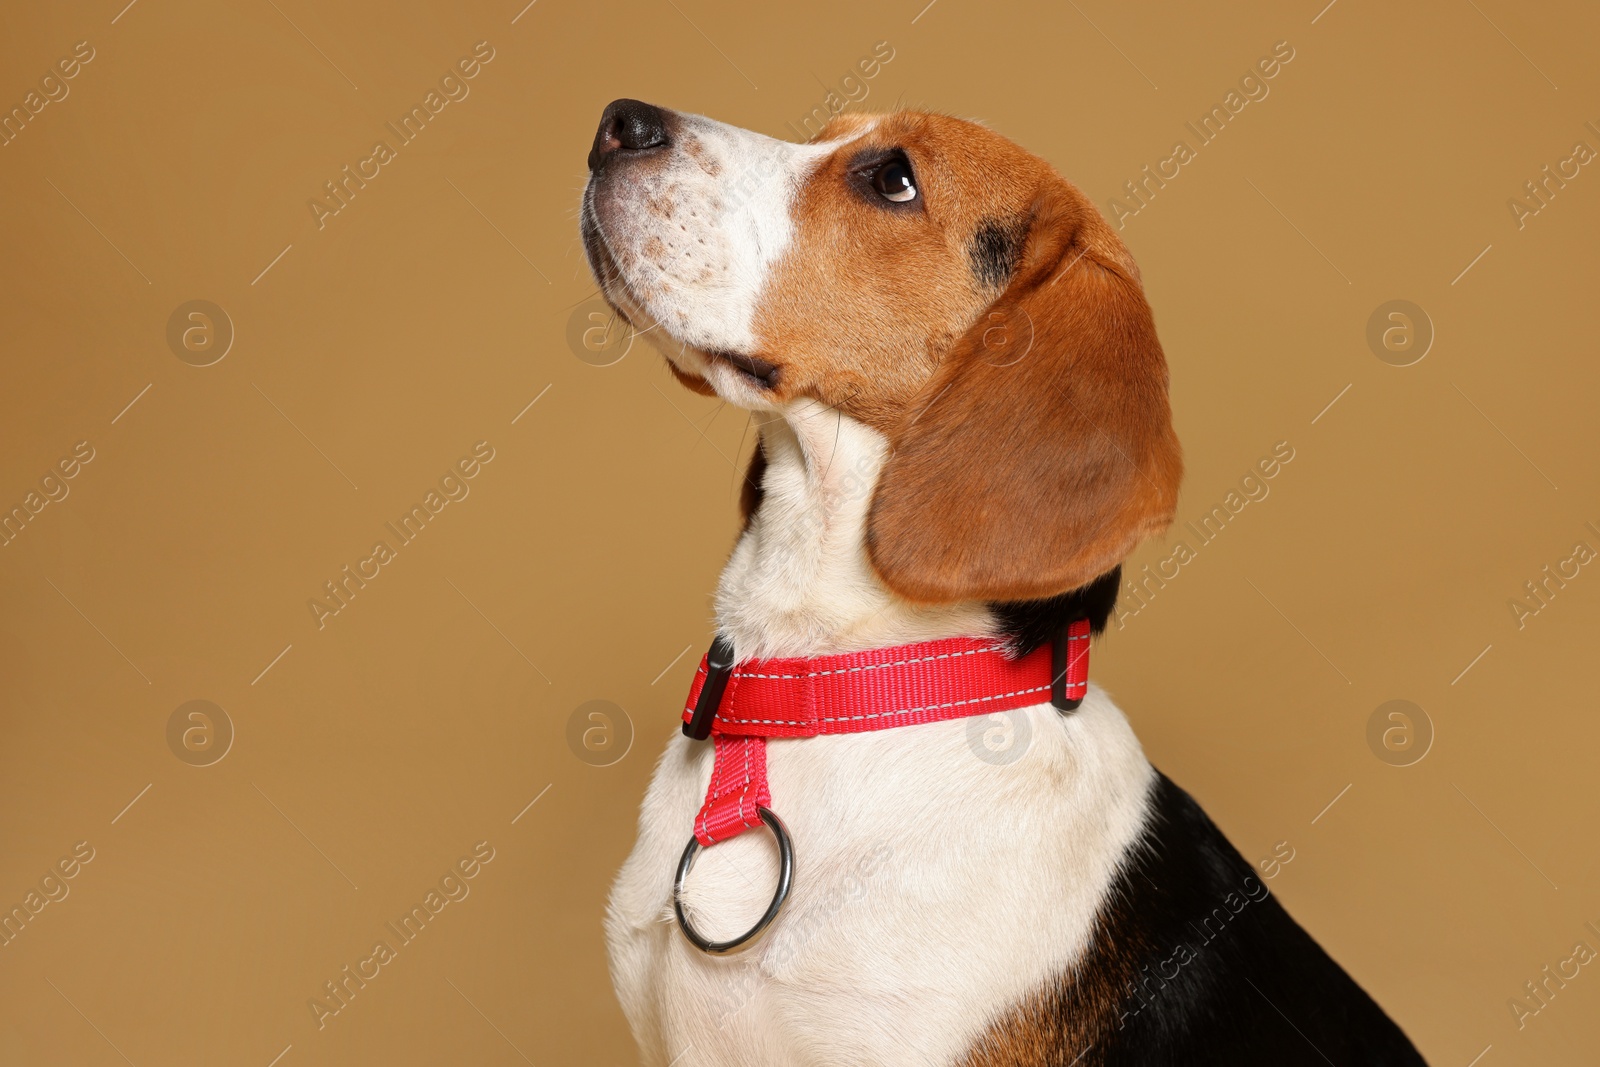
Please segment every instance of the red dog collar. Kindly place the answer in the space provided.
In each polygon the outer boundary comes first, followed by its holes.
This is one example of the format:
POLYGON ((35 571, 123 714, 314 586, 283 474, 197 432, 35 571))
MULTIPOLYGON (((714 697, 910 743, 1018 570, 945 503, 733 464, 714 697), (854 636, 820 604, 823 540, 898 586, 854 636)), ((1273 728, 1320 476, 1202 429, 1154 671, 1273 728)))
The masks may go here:
POLYGON ((684 714, 684 732, 693 739, 714 741, 714 763, 707 797, 695 821, 694 834, 681 857, 674 882, 673 904, 680 927, 693 946, 712 954, 728 953, 749 943, 769 926, 785 903, 792 883, 793 853, 787 830, 773 811, 766 773, 766 739, 862 732, 999 712, 1049 702, 1065 712, 1076 708, 1086 693, 1090 628, 1086 619, 1066 626, 1051 644, 1014 660, 995 639, 953 638, 827 657, 750 660, 736 666, 732 645, 719 635, 699 667, 684 714), (764 822, 772 830, 779 848, 779 881, 770 905, 753 927, 732 940, 712 941, 696 931, 684 909, 683 888, 698 851, 764 822))
POLYGON ((1086 691, 1090 629, 1087 619, 1069 625, 1058 640, 1018 659, 1009 658, 1003 645, 992 639, 951 638, 833 656, 748 660, 734 666, 731 647, 720 636, 699 666, 684 713, 685 733, 698 740, 710 735, 715 745, 714 766, 708 794, 694 824, 694 835, 701 846, 710 846, 762 823, 760 809, 772 805, 766 774, 765 739, 863 732, 1005 711, 1050 701, 1063 710, 1075 709, 1086 691))

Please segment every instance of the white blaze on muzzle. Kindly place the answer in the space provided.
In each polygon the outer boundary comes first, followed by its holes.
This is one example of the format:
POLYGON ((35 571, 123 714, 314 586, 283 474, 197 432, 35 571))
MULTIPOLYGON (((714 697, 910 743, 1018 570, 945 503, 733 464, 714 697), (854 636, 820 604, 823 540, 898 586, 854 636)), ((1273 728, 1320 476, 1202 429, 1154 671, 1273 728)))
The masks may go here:
POLYGON ((725 364, 703 358, 702 351, 758 355, 759 343, 754 330, 761 293, 773 263, 783 255, 794 239, 793 205, 806 178, 841 142, 807 145, 789 143, 702 117, 669 113, 669 145, 649 158, 619 160, 596 172, 585 193, 585 224, 594 226, 615 265, 615 276, 602 279, 606 292, 681 370, 708 378, 721 392, 722 376, 737 373, 725 364))

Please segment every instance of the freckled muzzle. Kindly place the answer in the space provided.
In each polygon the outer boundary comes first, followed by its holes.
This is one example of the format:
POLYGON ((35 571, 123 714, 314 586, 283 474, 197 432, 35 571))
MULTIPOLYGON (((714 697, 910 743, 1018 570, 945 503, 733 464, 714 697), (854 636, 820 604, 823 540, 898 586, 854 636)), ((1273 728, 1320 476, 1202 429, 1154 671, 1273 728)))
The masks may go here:
MULTIPOLYGON (((661 171, 669 166, 679 124, 675 113, 637 100, 618 99, 604 109, 586 162, 591 175, 584 193, 580 224, 585 250, 593 273, 615 303, 614 287, 623 283, 626 276, 635 279, 645 250, 639 236, 650 228, 637 217, 639 200, 648 200, 658 215, 667 201, 663 198, 670 182, 662 179, 661 171)), ((651 235, 658 244, 660 235, 651 235)))
MULTIPOLYGON (((640 172, 647 160, 655 160, 658 172, 673 147, 674 114, 650 104, 625 98, 613 101, 604 109, 586 162, 591 175, 584 194, 579 228, 591 269, 604 288, 622 281, 623 275, 617 254, 607 244, 602 214, 613 230, 631 228, 627 202, 644 190, 644 177, 640 172)), ((627 234, 613 233, 611 238, 618 241, 622 258, 635 259, 638 253, 628 245, 627 234)))
POLYGON ((695 265, 689 243, 705 244, 705 234, 690 235, 685 223, 704 214, 685 207, 686 193, 683 178, 683 121, 676 113, 641 101, 620 98, 604 108, 587 159, 590 177, 584 192, 580 228, 588 261, 607 298, 641 331, 662 323, 670 330, 688 317, 684 308, 675 316, 663 314, 671 302, 665 298, 688 281, 695 265))
POLYGON ((697 381, 739 404, 766 403, 778 388, 782 369, 757 340, 755 328, 764 282, 773 261, 789 243, 793 225, 789 214, 794 190, 817 150, 629 98, 611 102, 602 113, 587 159, 590 177, 584 193, 580 227, 587 258, 607 300, 667 358, 692 389, 697 381))

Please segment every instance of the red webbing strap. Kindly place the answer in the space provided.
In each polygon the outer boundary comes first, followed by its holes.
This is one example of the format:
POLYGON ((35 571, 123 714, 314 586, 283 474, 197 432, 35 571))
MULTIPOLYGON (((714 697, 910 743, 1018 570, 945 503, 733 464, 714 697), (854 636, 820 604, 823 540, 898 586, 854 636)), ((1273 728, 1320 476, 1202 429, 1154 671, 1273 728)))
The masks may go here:
MULTIPOLYGON (((772 805, 766 774, 765 739, 861 732, 998 712, 1049 702, 1051 686, 1051 648, 1048 644, 1020 659, 1008 659, 1002 646, 992 639, 953 638, 834 656, 743 661, 733 669, 713 722, 714 766, 707 798, 695 821, 695 836, 704 847, 760 824, 757 808, 772 805)), ((1068 629, 1066 697, 1081 700, 1087 689, 1089 623, 1081 619, 1068 629)), ((707 663, 704 657, 691 687, 684 716, 687 723, 707 678, 707 663)))
POLYGON ((713 733, 714 755, 713 772, 706 799, 695 820, 694 835, 704 847, 734 836, 760 823, 758 808, 771 806, 771 795, 766 776, 766 746, 764 737, 734 736, 713 733))

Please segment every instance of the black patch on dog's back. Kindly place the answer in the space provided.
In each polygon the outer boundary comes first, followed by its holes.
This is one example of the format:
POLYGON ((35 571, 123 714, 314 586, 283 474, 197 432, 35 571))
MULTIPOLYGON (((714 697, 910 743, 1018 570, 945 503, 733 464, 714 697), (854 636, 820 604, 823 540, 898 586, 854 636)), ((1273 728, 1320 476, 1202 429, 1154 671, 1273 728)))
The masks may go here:
POLYGON ((1162 1064, 1362 1064, 1371 1067, 1411 1067, 1425 1063, 1405 1035, 1279 903, 1262 880, 1191 797, 1161 774, 1152 792, 1152 818, 1138 852, 1113 889, 1094 952, 1124 956, 1127 977, 1118 1029, 1103 1040, 1105 1067, 1162 1064))
POLYGON ((962 1062, 964 1067, 1222 1067, 1425 1067, 1424 1061, 1398 1026, 1284 910, 1268 887, 1191 797, 1159 773, 1149 795, 1149 821, 1105 895, 1091 944, 1080 961, 995 1021, 962 1062))
POLYGON ((967 246, 972 272, 984 286, 1002 287, 1014 273, 1028 228, 1025 220, 1018 218, 1009 220, 987 219, 982 222, 967 246))

